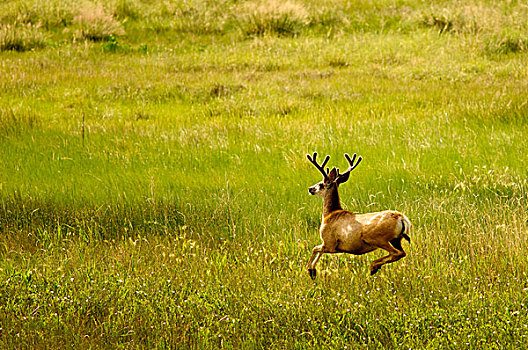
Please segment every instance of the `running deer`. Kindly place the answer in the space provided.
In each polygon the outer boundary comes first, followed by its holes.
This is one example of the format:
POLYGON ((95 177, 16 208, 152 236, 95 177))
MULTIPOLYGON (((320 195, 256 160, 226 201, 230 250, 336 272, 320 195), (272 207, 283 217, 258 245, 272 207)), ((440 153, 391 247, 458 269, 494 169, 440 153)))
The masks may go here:
POLYGON ((370 267, 370 274, 374 274, 385 264, 394 262, 406 256, 401 244, 403 238, 410 242, 409 233, 410 223, 407 217, 399 212, 390 210, 378 212, 359 214, 342 209, 338 192, 339 185, 347 181, 352 170, 358 166, 363 158, 354 153, 352 160, 348 154, 344 154, 350 166, 342 175, 335 167, 331 170, 324 168, 330 157, 328 155, 320 166, 316 161, 317 153, 315 151, 313 157, 307 155, 308 160, 323 174, 323 181, 309 188, 309 194, 323 197, 323 207, 322 222, 320 228, 320 236, 323 243, 313 248, 311 256, 307 264, 307 268, 312 279, 316 277, 316 265, 323 253, 346 253, 361 255, 381 248, 390 254, 373 261, 370 267))

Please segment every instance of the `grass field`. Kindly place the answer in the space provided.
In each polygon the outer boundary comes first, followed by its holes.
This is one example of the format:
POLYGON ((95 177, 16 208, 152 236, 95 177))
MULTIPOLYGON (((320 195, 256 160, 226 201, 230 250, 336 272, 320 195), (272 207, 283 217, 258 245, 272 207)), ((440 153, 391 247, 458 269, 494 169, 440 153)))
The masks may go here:
POLYGON ((528 340, 528 158, 528 6, 518 1, 439 1, 432 4, 416 0, 244 1, 113 0, 108 2, 19 0, 0 3, 0 348, 104 348, 379 349, 383 348, 524 349, 528 340), (361 154, 364 160, 340 189, 343 204, 353 212, 395 209, 404 212, 413 223, 407 257, 369 277, 369 263, 383 254, 381 250, 364 256, 326 255, 320 260, 318 279, 313 283, 304 267, 313 247, 320 243, 321 200, 308 195, 307 188, 320 180, 320 175, 304 156, 312 151, 331 155, 330 166, 346 167, 344 152, 361 154))

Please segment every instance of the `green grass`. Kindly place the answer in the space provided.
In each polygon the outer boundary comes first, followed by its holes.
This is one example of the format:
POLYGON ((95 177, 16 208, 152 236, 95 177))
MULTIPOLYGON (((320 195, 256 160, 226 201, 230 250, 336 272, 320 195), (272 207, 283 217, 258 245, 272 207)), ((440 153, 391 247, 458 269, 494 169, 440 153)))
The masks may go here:
POLYGON ((88 2, 23 0, 0 4, 0 348, 343 348, 498 348, 524 348, 528 334, 528 202, 528 154, 527 6, 516 3, 442 1, 433 5, 416 1, 298 2, 179 1, 133 1, 88 2), (327 255, 320 259, 318 281, 312 282, 304 268, 313 246, 319 244, 320 199, 308 196, 307 188, 321 179, 304 155, 313 151, 331 155, 330 166, 346 167, 343 153, 357 152, 365 158, 340 191, 344 206, 358 212, 394 209, 404 212, 413 223, 407 257, 369 277, 368 266, 382 251, 363 256, 327 255))

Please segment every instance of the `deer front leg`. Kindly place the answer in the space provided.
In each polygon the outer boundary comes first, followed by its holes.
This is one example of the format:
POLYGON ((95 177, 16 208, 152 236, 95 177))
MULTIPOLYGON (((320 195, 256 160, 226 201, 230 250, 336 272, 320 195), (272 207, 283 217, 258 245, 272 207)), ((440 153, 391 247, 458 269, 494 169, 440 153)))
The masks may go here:
POLYGON ((314 280, 316 276, 316 271, 315 266, 319 260, 322 254, 323 248, 323 244, 320 245, 313 248, 312 253, 309 260, 308 259, 307 268, 309 273, 312 280, 314 280))
POLYGON ((370 270, 371 275, 374 275, 384 264, 391 263, 397 261, 406 256, 406 253, 402 250, 397 249, 388 243, 382 244, 376 246, 387 251, 389 255, 375 260, 371 263, 370 270))

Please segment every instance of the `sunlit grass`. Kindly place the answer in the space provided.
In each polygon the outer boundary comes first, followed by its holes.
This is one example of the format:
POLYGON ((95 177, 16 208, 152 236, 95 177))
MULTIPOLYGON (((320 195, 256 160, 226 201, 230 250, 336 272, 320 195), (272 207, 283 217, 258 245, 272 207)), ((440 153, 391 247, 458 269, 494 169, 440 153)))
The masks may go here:
POLYGON ((432 6, 413 1, 349 2, 287 2, 267 8, 264 2, 162 2, 117 1, 82 5, 92 9, 103 37, 84 36, 78 8, 71 3, 26 1, 1 4, 0 25, 23 25, 47 36, 42 46, 0 51, 0 347, 277 348, 523 348, 528 334, 527 193, 527 61, 523 19, 527 9, 521 5, 447 2, 432 6), (359 152, 365 159, 339 191, 345 208, 358 212, 392 209, 403 211, 413 223, 407 257, 369 277, 368 265, 383 252, 362 256, 335 255, 322 257, 317 283, 310 280, 304 266, 313 246, 319 243, 320 199, 308 196, 307 188, 321 179, 304 155, 314 151, 331 155, 330 165, 345 167, 344 152, 359 152), (251 17, 241 15, 240 9, 251 9, 251 17))

